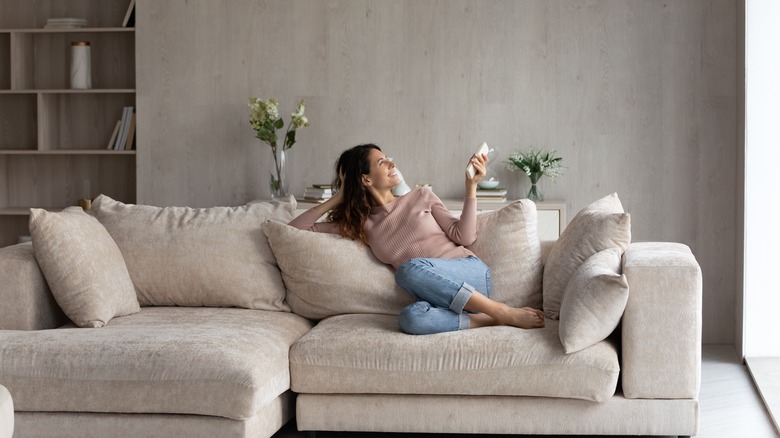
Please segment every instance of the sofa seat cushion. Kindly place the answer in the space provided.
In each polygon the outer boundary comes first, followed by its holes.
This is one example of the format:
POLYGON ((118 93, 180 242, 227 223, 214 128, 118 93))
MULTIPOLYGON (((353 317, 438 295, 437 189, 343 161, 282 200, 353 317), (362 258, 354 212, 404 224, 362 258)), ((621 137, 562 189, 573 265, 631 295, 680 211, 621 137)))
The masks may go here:
POLYGON ((558 321, 548 320, 544 329, 526 330, 501 326, 423 336, 413 336, 400 333, 396 316, 352 314, 326 318, 293 345, 290 355, 292 390, 299 393, 475 395, 539 396, 571 398, 603 402, 615 393, 619 372, 617 349, 609 340, 566 356, 558 335, 558 321))
POLYGON ((0 381, 12 392, 17 411, 201 414, 241 420, 251 417, 289 388, 288 352, 291 344, 311 328, 310 321, 291 313, 244 309, 156 307, 143 309, 137 314, 113 319, 100 330, 81 330, 72 325, 45 331, 0 331, 0 381))

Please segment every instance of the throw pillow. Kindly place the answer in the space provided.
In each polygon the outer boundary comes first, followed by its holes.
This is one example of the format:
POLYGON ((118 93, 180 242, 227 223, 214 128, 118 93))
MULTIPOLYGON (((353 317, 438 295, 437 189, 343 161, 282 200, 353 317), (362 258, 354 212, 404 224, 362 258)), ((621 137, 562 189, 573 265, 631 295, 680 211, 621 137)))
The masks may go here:
MULTIPOLYGON (((396 285, 392 268, 378 261, 369 248, 351 240, 332 234, 303 231, 281 224, 270 222, 263 226, 279 265, 287 288, 287 301, 294 312, 311 319, 320 319, 328 316, 351 313, 373 313, 397 315, 403 307, 414 301, 412 297, 396 285)), ((541 306, 542 265, 540 244, 536 228, 536 209, 533 201, 521 200, 499 210, 477 216, 477 240, 469 248, 490 267, 493 284, 493 298, 513 306, 541 306)))
POLYGON ((122 252, 142 306, 173 305, 178 306, 235 307, 289 312, 289 307, 284 303, 285 291, 282 277, 261 226, 265 220, 290 221, 293 215, 294 204, 289 202, 263 202, 234 207, 193 208, 185 207, 160 207, 125 204, 102 195, 94 200, 90 212, 105 226, 122 252))
POLYGON ((567 354, 576 352, 593 345, 607 338, 618 325, 626 306, 629 290, 625 275, 621 275, 621 258, 623 250, 619 248, 610 248, 597 253, 586 260, 577 270, 567 285, 560 311, 559 336, 567 354))
POLYGON ((582 210, 572 219, 552 248, 544 266, 543 283, 543 307, 547 318, 558 319, 562 300, 568 283, 574 273, 590 256, 605 249, 615 247, 625 250, 631 242, 630 215, 625 213, 616 192, 593 203, 582 210))
POLYGON ((335 234, 305 231, 277 222, 266 222, 263 227, 282 273, 287 290, 286 300, 293 312, 304 317, 317 320, 334 315, 356 313, 386 314, 397 315, 402 308, 414 301, 413 297, 396 285, 392 267, 382 263, 374 257, 369 247, 335 234))
POLYGON ((32 208, 30 216, 29 225, 35 256, 55 299, 65 314, 79 327, 103 327, 114 317, 132 314, 140 310, 132 282, 120 250, 104 227, 94 218, 83 212, 80 207, 70 207, 58 213, 32 208))
POLYGON ((523 199, 495 211, 480 214, 477 218, 477 239, 469 248, 490 267, 493 284, 492 298, 514 307, 525 307, 542 308, 542 284, 543 266, 541 254, 541 245, 537 230, 537 215, 536 206, 531 200, 523 199))

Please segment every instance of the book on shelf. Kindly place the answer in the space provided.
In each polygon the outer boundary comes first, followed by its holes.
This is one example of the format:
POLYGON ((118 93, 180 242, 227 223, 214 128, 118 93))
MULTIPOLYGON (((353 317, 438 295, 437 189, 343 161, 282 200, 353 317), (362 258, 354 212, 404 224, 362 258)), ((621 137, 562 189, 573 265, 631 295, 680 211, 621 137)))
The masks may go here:
POLYGON ((130 150, 134 149, 134 144, 136 125, 136 114, 133 110, 131 117, 129 129, 129 134, 128 134, 124 149, 126 150, 130 150))
POLYGON ((124 106, 123 111, 120 129, 116 140, 114 146, 114 150, 124 150, 129 135, 130 125, 133 113, 133 106, 124 106))
POLYGON ((334 186, 327 184, 315 184, 311 186, 304 189, 303 200, 316 202, 319 201, 323 201, 331 198, 334 194, 334 186))
POLYGON ((333 189, 327 188, 307 187, 305 190, 305 194, 309 194, 313 196, 332 196, 333 194, 333 189))
POLYGON ((505 198, 507 194, 507 190, 504 188, 498 188, 494 189, 477 189, 476 194, 477 198, 505 198))
POLYGON ((122 114, 120 118, 120 128, 112 149, 119 150, 120 145, 123 134, 125 129, 126 129, 126 125, 127 107, 123 107, 122 114))
POLYGON ((479 197, 479 196, 476 198, 478 203, 503 203, 507 202, 507 201, 506 197, 479 197))
POLYGON ((113 131, 107 146, 108 151, 113 149, 121 124, 121 120, 118 120, 115 125, 115 127, 113 131))
POLYGON ((329 199, 320 199, 303 197, 301 198, 296 198, 298 202, 312 203, 316 203, 320 204, 323 203, 329 199))
POLYGON ((329 192, 320 192, 312 191, 308 189, 307 188, 304 192, 304 198, 311 199, 327 199, 332 198, 333 194, 329 192))
POLYGON ((135 27, 135 6, 136 0, 131 0, 122 23, 122 27, 135 27))
POLYGON ((87 20, 84 18, 48 18, 46 23, 44 27, 46 29, 65 29, 82 28, 87 27, 87 20))

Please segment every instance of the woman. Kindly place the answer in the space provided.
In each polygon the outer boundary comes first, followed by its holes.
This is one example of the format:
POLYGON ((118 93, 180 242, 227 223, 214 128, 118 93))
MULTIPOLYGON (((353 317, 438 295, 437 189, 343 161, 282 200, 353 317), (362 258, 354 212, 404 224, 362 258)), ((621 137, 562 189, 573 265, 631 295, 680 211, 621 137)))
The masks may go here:
POLYGON ((400 328, 408 334, 428 334, 501 324, 524 328, 544 327, 543 311, 530 308, 513 308, 490 299, 492 286, 489 268, 466 247, 476 240, 476 185, 486 174, 487 156, 473 156, 471 160, 476 170, 473 178, 466 177, 466 195, 460 219, 454 217, 431 189, 419 188, 401 197, 395 197, 390 191, 400 183, 394 164, 376 145, 366 144, 354 147, 342 153, 336 164, 338 190, 335 196, 305 212, 289 223, 299 229, 335 233, 367 244, 379 261, 394 266, 396 284, 419 300, 403 309, 399 317, 400 328), (317 223, 318 218, 328 212, 328 221, 317 223))

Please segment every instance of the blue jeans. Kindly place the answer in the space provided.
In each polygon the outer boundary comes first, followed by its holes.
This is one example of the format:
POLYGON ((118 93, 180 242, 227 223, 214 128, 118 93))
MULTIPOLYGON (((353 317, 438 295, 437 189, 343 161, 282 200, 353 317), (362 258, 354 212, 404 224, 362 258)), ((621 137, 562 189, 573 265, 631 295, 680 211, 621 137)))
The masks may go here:
POLYGON ((489 298, 492 292, 492 282, 489 268, 477 257, 469 256, 465 258, 453 259, 417 258, 407 261, 398 268, 395 274, 396 284, 419 300, 403 309, 399 316, 399 324, 402 331, 409 334, 429 334, 467 329, 470 325, 470 319, 463 308, 476 290, 489 298))

